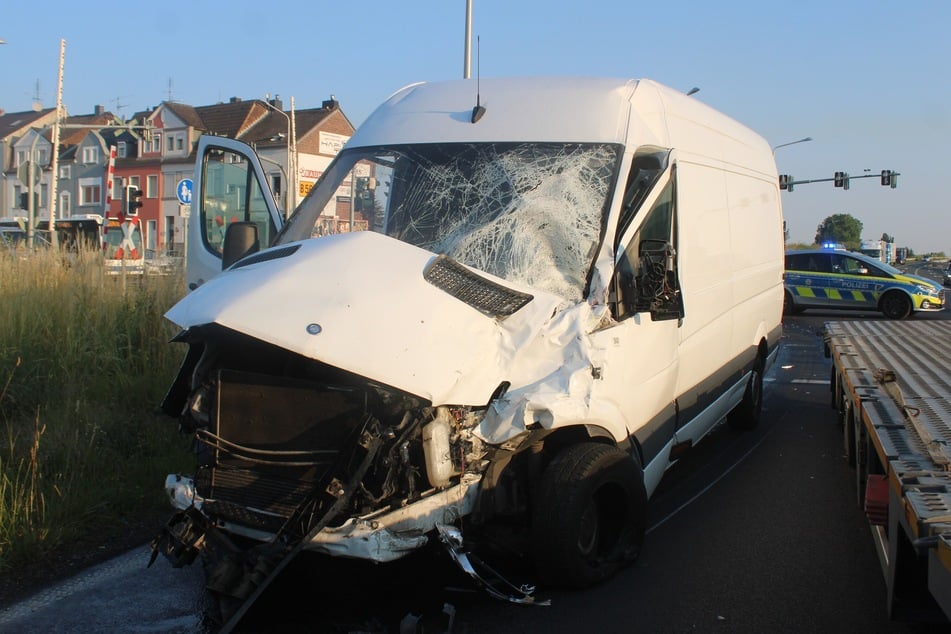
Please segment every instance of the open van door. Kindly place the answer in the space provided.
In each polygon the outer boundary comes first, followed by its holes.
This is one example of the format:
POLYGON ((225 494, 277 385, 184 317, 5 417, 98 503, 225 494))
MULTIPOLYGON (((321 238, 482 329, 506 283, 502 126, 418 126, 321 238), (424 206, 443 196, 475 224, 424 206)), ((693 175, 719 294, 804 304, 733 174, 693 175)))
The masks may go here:
POLYGON ((207 135, 200 138, 196 155, 194 186, 195 195, 188 221, 186 275, 189 290, 193 290, 225 268, 222 252, 226 233, 231 225, 254 226, 258 241, 253 250, 269 247, 282 226, 283 218, 276 204, 261 163, 254 151, 249 145, 231 139, 207 135))

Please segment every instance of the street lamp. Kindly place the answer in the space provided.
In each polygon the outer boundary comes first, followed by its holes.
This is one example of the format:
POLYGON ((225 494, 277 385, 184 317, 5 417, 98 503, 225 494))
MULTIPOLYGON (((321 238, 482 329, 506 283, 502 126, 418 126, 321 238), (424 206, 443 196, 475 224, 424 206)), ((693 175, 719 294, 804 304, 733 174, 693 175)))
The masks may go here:
POLYGON ((774 155, 776 150, 782 147, 805 142, 812 141, 812 137, 806 137, 801 139, 794 141, 777 145, 772 148, 772 151, 774 155))
POLYGON ((296 186, 294 175, 296 175, 296 170, 291 161, 292 151, 292 144, 296 147, 296 143, 292 136, 291 118, 287 113, 271 104, 269 94, 265 94, 264 104, 269 108, 280 114, 286 118, 287 122, 286 153, 286 165, 287 167, 285 177, 287 181, 285 185, 285 218, 289 215, 291 208, 292 194, 295 190, 296 186))

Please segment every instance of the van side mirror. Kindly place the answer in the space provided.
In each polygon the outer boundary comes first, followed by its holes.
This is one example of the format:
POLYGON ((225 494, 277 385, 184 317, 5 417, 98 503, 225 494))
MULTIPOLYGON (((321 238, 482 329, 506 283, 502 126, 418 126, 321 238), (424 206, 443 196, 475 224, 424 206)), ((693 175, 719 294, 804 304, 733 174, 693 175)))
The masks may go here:
POLYGON ((642 241, 640 248, 640 273, 638 281, 638 311, 650 311, 652 320, 657 321, 683 318, 683 307, 676 267, 676 254, 671 244, 664 241, 651 239, 642 241))
POLYGON ((260 250, 257 225, 252 222, 240 221, 233 222, 227 226, 222 247, 222 270, 226 269, 245 256, 260 250))

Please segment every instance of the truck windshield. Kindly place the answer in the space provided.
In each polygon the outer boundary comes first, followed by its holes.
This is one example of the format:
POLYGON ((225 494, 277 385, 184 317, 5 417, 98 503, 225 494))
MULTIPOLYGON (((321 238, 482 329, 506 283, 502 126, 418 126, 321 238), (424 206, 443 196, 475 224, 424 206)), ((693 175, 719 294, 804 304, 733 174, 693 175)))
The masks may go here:
POLYGON ((572 301, 581 301, 589 267, 600 239, 622 151, 621 145, 550 143, 463 143, 455 144, 423 144, 343 150, 286 225, 278 244, 352 230, 373 230, 439 254, 443 254, 492 275, 559 295, 572 301))

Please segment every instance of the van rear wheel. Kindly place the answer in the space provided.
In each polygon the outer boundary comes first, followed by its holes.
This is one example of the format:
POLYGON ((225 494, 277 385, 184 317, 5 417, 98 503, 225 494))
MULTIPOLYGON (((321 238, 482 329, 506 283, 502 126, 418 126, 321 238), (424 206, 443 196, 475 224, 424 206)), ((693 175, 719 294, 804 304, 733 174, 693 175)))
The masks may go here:
POLYGON ((543 473, 532 508, 533 559, 539 574, 547 585, 565 587, 586 587, 607 579, 622 566, 633 561, 639 553, 645 530, 647 498, 640 466, 630 455, 612 445, 588 442, 568 446, 555 456, 543 473))
POLYGON ((762 355, 757 355, 752 368, 751 373, 742 401, 729 413, 727 418, 729 425, 737 429, 752 429, 758 425, 762 416, 763 394, 763 383, 764 361, 762 355))

